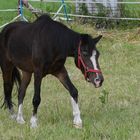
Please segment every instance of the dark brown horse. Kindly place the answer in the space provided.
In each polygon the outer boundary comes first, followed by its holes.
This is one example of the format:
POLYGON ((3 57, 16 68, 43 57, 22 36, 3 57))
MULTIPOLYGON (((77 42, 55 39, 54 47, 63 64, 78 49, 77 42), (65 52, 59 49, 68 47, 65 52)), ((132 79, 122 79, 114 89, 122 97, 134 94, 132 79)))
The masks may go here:
POLYGON ((85 77, 85 79, 92 83, 97 87, 101 87, 103 80, 103 76, 99 66, 98 60, 99 56, 99 52, 96 48, 96 43, 100 40, 102 36, 94 38, 87 34, 81 34, 73 31, 57 21, 53 21, 49 16, 45 15, 40 17, 33 23, 22 22, 18 22, 12 23, 6 26, 2 31, 0 35, 0 64, 2 71, 4 83, 4 87, 5 103, 8 107, 11 113, 13 113, 13 108, 11 96, 13 85, 15 78, 19 82, 18 107, 18 113, 16 119, 18 123, 24 123, 22 112, 22 107, 27 87, 30 83, 32 72, 34 75, 34 86, 33 109, 33 114, 30 121, 32 127, 37 127, 37 110, 41 100, 40 94, 42 78, 48 74, 51 74, 58 78, 60 81, 69 92, 71 96, 71 99, 73 110, 74 119, 73 122, 75 126, 82 127, 82 121, 80 117, 80 111, 78 105, 78 91, 72 83, 68 76, 67 71, 64 65, 67 57, 69 56, 74 58, 76 66, 81 70, 85 77), (20 83, 20 77, 19 73, 18 68, 22 71, 22 78, 20 83))

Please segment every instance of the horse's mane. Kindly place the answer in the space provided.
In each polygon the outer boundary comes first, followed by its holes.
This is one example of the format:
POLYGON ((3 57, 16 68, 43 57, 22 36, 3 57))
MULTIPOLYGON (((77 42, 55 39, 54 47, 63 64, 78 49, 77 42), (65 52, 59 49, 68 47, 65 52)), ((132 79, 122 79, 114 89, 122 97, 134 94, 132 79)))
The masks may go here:
POLYGON ((42 15, 35 20, 35 22, 37 22, 41 20, 52 20, 50 16, 46 14, 44 14, 42 15))
POLYGON ((64 29, 70 30, 73 31, 70 29, 62 23, 54 20, 49 16, 50 15, 45 14, 43 15, 42 15, 36 19, 34 23, 42 23, 43 24, 44 22, 44 25, 48 23, 53 24, 55 24, 64 29))

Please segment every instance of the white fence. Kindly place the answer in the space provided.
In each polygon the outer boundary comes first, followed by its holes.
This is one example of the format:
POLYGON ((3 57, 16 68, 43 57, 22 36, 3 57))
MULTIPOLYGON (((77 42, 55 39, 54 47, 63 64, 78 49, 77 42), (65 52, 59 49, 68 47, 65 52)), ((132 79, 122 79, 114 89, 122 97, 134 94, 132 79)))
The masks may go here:
MULTIPOLYGON (((135 2, 137 1, 131 2, 126 2, 121 1, 121 2, 117 0, 65 0, 65 3, 66 7, 69 7, 71 4, 74 8, 73 12, 69 13, 68 12, 66 13, 60 12, 63 10, 58 9, 58 11, 53 11, 49 14, 65 16, 65 14, 70 17, 83 17, 87 18, 102 19, 120 20, 135 20, 140 21, 140 2, 135 2), (120 7, 126 6, 125 5, 129 6, 128 8, 131 13, 136 13, 137 16, 133 16, 129 15, 130 16, 122 16, 123 12, 121 15, 122 10, 120 7), (100 12, 98 8, 97 9, 97 5, 102 5, 103 7, 103 9, 100 8, 100 10, 103 10, 104 8, 109 11, 108 13, 101 16, 102 15, 98 14, 100 12), (88 14, 81 14, 80 7, 81 4, 85 4, 87 8, 88 12, 88 14), (136 9, 135 7, 136 5, 136 9), (132 8, 133 7, 135 8, 132 8)), ((63 0, 30 0, 28 1, 33 3, 36 2, 40 2, 43 4, 47 4, 51 3, 52 4, 63 3, 63 0)), ((17 9, 1 9, 0 12, 13 12, 17 11, 17 9)), ((18 16, 14 18, 10 21, 11 22, 18 18, 18 16)), ((7 21, 7 23, 1 26, 0 27, 1 28, 7 24, 9 23, 7 21)), ((61 9, 64 7, 60 7, 61 9)), ((16 4, 15 7, 17 7, 16 4)), ((127 9, 126 12, 127 14, 127 9)), ((47 12, 49 11, 44 11, 47 12)))
MULTIPOLYGON (((83 17, 88 18, 105 19, 109 19, 116 20, 114 19, 121 20, 136 20, 140 21, 140 15, 135 17, 136 16, 132 16, 132 18, 129 14, 130 17, 122 16, 123 12, 121 15, 122 9, 120 8, 126 5, 130 7, 133 7, 134 5, 134 10, 133 8, 130 9, 131 13, 135 13, 138 9, 138 13, 140 13, 140 6, 140 2, 126 2, 121 1, 121 2, 117 0, 65 0, 65 4, 68 6, 69 5, 74 5, 75 7, 75 12, 73 13, 67 13, 68 16, 73 17, 83 17), (108 14, 107 14, 103 16, 98 16, 101 15, 97 13, 99 13, 99 8, 98 10, 97 5, 103 5, 104 9, 108 10, 108 14), (79 10, 80 8, 80 4, 84 4, 88 7, 87 8, 89 14, 81 14, 79 10), (136 9, 135 7, 136 5, 137 7, 136 9)), ((43 3, 61 3, 61 0, 28 0, 34 2, 39 2, 41 1, 43 3)), ((57 13, 57 14, 62 16, 65 13, 57 13)), ((56 11, 52 12, 50 13, 52 14, 56 14, 56 11)), ((100 10, 102 10, 101 7, 100 10)))

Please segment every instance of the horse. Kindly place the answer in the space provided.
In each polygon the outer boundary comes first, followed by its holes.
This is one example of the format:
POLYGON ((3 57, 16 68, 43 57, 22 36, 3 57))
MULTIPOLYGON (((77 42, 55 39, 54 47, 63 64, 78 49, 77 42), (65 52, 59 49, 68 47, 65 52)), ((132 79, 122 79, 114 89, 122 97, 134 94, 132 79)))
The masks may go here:
POLYGON ((41 97, 40 97, 42 78, 49 74, 55 76, 69 92, 71 97, 71 101, 73 110, 73 125, 77 128, 82 128, 82 121, 78 104, 78 91, 71 81, 64 65, 67 57, 73 57, 76 67, 81 71, 84 76, 86 81, 90 82, 97 88, 102 86, 104 79, 98 60, 100 55, 98 49, 97 51, 96 45, 102 37, 102 34, 94 38, 87 34, 79 33, 74 31, 70 29, 65 25, 57 21, 52 20, 48 15, 43 15, 31 23, 20 21, 14 22, 9 24, 1 31, 0 36, 0 64, 2 71, 4 87, 4 102, 8 108, 12 116, 14 112, 12 101, 12 92, 13 84, 16 79, 19 85, 18 100, 18 112, 16 117, 16 121, 21 124, 25 123, 23 116, 23 103, 27 88, 30 82, 32 74, 34 74, 34 93, 32 101, 33 107, 33 112, 30 121, 31 127, 37 127, 37 113, 38 107, 41 101, 41 97), (22 79, 19 71, 20 70, 22 74, 22 79))

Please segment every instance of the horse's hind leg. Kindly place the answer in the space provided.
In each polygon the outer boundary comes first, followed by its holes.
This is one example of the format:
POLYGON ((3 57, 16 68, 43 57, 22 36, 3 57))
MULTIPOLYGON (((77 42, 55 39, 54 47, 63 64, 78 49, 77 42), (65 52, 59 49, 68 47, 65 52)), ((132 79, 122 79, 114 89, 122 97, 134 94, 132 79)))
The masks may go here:
POLYGON ((78 92, 74 85, 72 84, 71 80, 70 80, 66 70, 65 67, 59 72, 60 73, 54 74, 60 81, 69 92, 71 96, 71 101, 73 112, 74 119, 73 121, 73 125, 77 128, 82 128, 82 121, 80 116, 80 112, 78 104, 78 92))
POLYGON ((26 90, 29 84, 31 79, 31 75, 33 74, 26 72, 24 72, 22 70, 22 76, 23 74, 22 79, 19 91, 18 98, 18 110, 17 119, 16 117, 17 122, 21 124, 25 123, 24 119, 23 118, 23 110, 22 112, 23 105, 23 101, 25 96, 26 90))
POLYGON ((37 110, 39 105, 41 101, 40 92, 41 88, 40 90, 41 86, 42 76, 41 70, 36 70, 36 72, 34 74, 34 89, 35 89, 34 93, 33 102, 32 101, 33 105, 33 114, 30 121, 32 129, 33 128, 37 127, 37 110))
POLYGON ((5 107, 8 107, 10 113, 12 118, 15 118, 15 116, 13 108, 12 99, 11 100, 12 96, 13 82, 12 77, 12 73, 13 67, 12 65, 8 63, 9 64, 5 63, 4 66, 1 67, 2 71, 3 79, 4 95, 4 102, 3 107, 5 104, 5 107))

